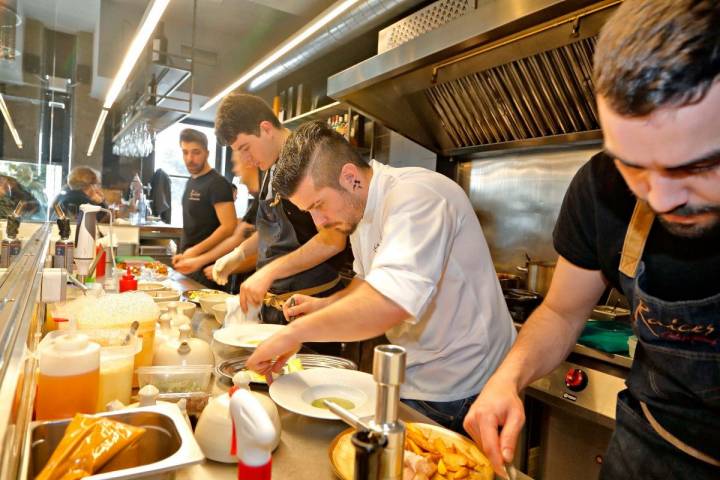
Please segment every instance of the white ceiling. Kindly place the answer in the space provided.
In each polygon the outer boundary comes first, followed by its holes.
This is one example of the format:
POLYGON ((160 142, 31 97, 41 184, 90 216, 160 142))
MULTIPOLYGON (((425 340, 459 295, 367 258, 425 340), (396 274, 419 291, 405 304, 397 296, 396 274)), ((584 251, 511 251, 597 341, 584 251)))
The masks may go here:
POLYGON ((98 16, 101 0, 17 0, 19 11, 24 15, 39 20, 49 28, 67 33, 75 33, 79 31, 94 31, 98 16))
MULTIPOLYGON (((256 25, 260 21, 267 21, 267 30, 275 28, 274 23, 294 17, 312 18, 334 2, 331 0, 197 0, 197 18, 200 28, 209 27, 225 32, 241 31, 256 25)), ((101 1, 123 3, 145 8, 150 0, 15 0, 20 11, 27 16, 38 19, 49 28, 68 33, 74 33, 80 31, 95 31, 101 1)), ((165 15, 169 21, 191 24, 193 6, 193 0, 172 0, 165 15)))

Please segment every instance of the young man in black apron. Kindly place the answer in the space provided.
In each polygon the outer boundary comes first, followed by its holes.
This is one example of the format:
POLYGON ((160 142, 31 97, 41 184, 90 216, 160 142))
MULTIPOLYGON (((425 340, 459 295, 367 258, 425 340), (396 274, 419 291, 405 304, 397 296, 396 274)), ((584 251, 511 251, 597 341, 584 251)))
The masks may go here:
MULTIPOLYGON (((290 132, 282 126, 266 103, 258 97, 245 94, 231 94, 223 100, 218 109, 215 128, 218 139, 240 154, 243 161, 265 172, 257 204, 256 232, 233 252, 231 261, 225 262, 225 269, 231 271, 234 264, 257 252, 257 271, 240 286, 240 301, 243 311, 247 311, 249 306, 262 304, 261 317, 264 323, 286 324, 282 309, 284 302, 296 293, 321 296, 327 296, 342 288, 338 271, 349 260, 346 253, 347 236, 336 231, 326 229, 318 231, 309 214, 298 209, 288 201, 279 199, 272 191, 272 178, 275 164, 290 132)), ((336 353, 336 345, 323 350, 328 353, 336 353)))
POLYGON ((606 148, 578 171, 568 191, 554 233, 554 245, 560 256, 548 297, 524 326, 513 349, 476 401, 465 421, 466 428, 482 446, 499 474, 513 455, 517 436, 525 418, 519 391, 557 366, 572 348, 590 312, 608 283, 623 291, 632 305, 632 324, 639 342, 626 389, 619 394, 615 430, 602 466, 601 479, 720 479, 720 81, 720 4, 711 0, 626 0, 605 26, 598 41, 595 57, 595 86, 606 148))

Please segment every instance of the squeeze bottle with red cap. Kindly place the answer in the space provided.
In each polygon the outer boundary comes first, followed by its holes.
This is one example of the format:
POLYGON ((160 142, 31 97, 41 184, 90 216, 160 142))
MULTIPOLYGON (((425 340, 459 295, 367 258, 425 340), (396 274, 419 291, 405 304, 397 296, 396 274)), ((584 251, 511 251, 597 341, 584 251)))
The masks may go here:
POLYGON ((137 290, 138 283, 128 267, 126 274, 121 277, 119 281, 119 292, 121 293, 127 291, 137 290))
POLYGON ((236 452, 231 451, 231 455, 237 453, 238 461, 238 480, 270 480, 272 468, 271 453, 276 434, 275 427, 261 403, 248 390, 240 389, 233 393, 230 402, 230 414, 233 421, 233 436, 232 447, 236 447, 236 452))

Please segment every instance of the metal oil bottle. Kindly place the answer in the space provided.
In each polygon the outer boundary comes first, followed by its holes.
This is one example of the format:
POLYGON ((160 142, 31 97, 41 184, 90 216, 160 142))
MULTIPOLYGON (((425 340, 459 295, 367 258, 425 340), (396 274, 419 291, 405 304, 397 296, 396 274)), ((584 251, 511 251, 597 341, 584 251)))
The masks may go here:
POLYGON ((74 249, 75 245, 73 241, 69 239, 71 234, 70 219, 66 217, 61 207, 56 204, 55 209, 58 218, 57 223, 59 230, 60 239, 55 243, 53 258, 53 268, 62 268, 71 273, 73 268, 74 249))
POLYGON ((17 237, 19 229, 22 211, 24 207, 24 202, 20 201, 17 205, 12 215, 9 216, 7 220, 6 231, 6 238, 0 243, 0 268, 8 268, 19 254, 22 248, 22 243, 17 237))

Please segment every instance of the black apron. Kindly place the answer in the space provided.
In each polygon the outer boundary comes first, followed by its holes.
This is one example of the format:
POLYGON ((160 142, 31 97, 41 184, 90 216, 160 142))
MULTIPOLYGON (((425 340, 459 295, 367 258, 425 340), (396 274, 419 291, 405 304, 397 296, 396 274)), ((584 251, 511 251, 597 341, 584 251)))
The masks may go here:
MULTIPOLYGON (((297 250, 301 246, 293 226, 286 214, 281 199, 277 196, 269 199, 265 198, 270 187, 271 170, 264 177, 259 200, 256 227, 259 235, 257 269, 261 268, 277 258, 297 250)), ((275 280, 272 284, 261 309, 261 318, 264 323, 287 324, 282 311, 282 302, 295 293, 318 296, 326 296, 333 293, 341 288, 339 275, 336 269, 324 262, 310 269, 289 277, 275 280)))
POLYGON ((626 389, 618 394, 616 425, 600 475, 601 480, 640 479, 720 479, 720 360, 720 294, 697 300, 668 302, 649 295, 644 289, 646 275, 652 275, 641 260, 646 240, 655 216, 645 202, 638 201, 627 232, 620 262, 620 284, 632 307, 633 327, 638 343, 626 389))

